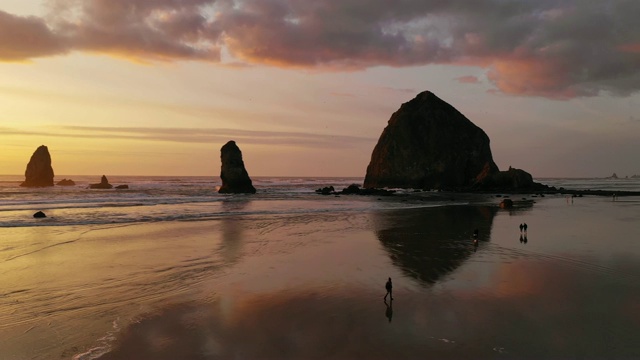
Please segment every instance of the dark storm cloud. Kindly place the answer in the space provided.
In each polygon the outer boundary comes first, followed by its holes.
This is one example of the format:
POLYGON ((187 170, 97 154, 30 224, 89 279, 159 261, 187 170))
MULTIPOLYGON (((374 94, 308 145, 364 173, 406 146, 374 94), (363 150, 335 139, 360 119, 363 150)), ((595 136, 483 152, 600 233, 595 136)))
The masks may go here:
POLYGON ((562 0, 274 0, 55 0, 46 23, 41 19, 16 17, 5 13, 0 19, 0 28, 27 26, 39 40, 26 47, 14 41, 1 45, 0 59, 12 60, 51 55, 69 50, 98 52, 143 60, 170 60, 193 59, 219 62, 221 49, 225 48, 235 58, 250 64, 266 64, 285 67, 311 68, 328 71, 358 70, 381 65, 398 67, 431 64, 471 65, 487 68, 487 77, 502 93, 539 96, 562 99, 580 96, 594 96, 605 90, 617 95, 627 95, 640 89, 640 28, 636 18, 640 11, 640 2, 632 0, 597 1, 562 0))

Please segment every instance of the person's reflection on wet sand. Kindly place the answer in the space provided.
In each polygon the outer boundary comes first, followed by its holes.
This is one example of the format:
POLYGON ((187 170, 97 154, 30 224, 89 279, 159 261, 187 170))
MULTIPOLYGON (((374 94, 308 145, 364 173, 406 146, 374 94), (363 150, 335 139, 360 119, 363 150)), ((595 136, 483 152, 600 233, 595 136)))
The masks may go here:
POLYGON ((523 243, 524 241, 523 235, 521 233, 519 239, 520 243, 523 243))
POLYGON ((524 235, 524 236, 523 240, 524 244, 528 244, 526 243, 528 242, 527 235, 524 235))
POLYGON ((389 323, 390 321, 391 323, 393 314, 392 303, 393 302, 392 298, 388 304, 386 300, 384 302, 386 307, 385 314, 385 315, 388 319, 389 323))

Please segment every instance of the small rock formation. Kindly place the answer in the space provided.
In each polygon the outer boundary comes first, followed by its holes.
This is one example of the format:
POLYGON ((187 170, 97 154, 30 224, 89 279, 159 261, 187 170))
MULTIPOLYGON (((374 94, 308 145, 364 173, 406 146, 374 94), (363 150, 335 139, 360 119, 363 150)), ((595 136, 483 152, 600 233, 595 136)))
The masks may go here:
POLYGON ((76 185, 74 181, 70 179, 64 179, 57 182, 56 185, 61 186, 74 186, 76 185))
POLYGON ((618 177, 616 173, 615 172, 608 178, 613 179, 618 179, 618 177))
POLYGON ((478 177, 483 178, 498 173, 498 168, 492 158, 489 139, 485 132, 475 125, 455 108, 439 98, 431 92, 426 91, 419 94, 412 100, 403 104, 391 117, 378 142, 373 151, 364 182, 364 188, 378 187, 428 189, 459 189, 468 187, 474 184, 478 177))
POLYGON ((396 191, 391 190, 372 188, 362 188, 357 184, 352 184, 345 188, 341 191, 336 191, 333 186, 325 187, 315 190, 316 193, 323 195, 368 195, 387 196, 394 195, 396 191))
POLYGON ((504 199, 500 202, 499 207, 504 209, 513 208, 513 201, 510 199, 504 199))
POLYGON ((31 157, 25 172, 25 181, 19 186, 26 187, 43 187, 54 186, 54 172, 51 165, 51 158, 47 146, 41 145, 36 150, 31 157))
POLYGON ((221 149, 221 175, 222 185, 218 192, 221 193, 256 193, 256 189, 253 187, 252 182, 245 168, 241 151, 234 141, 228 141, 221 149))
POLYGON ((501 171, 485 176, 479 176, 476 182, 473 186, 473 189, 486 190, 500 190, 504 189, 515 190, 524 190, 541 189, 540 186, 545 187, 534 182, 532 176, 526 171, 509 167, 509 170, 505 171, 501 171))
POLYGON ((315 192, 322 195, 331 195, 336 194, 335 189, 333 186, 327 186, 329 187, 325 187, 317 189, 315 192))
POLYGON ((39 211, 33 214, 34 219, 35 218, 45 218, 47 217, 45 213, 41 211, 39 211))
POLYGON ((129 189, 129 186, 125 184, 121 185, 119 185, 114 188, 116 189, 129 189))
POLYGON ((111 189, 114 187, 108 181, 107 177, 104 174, 101 179, 101 182, 96 184, 90 184, 89 188, 92 189, 111 189))

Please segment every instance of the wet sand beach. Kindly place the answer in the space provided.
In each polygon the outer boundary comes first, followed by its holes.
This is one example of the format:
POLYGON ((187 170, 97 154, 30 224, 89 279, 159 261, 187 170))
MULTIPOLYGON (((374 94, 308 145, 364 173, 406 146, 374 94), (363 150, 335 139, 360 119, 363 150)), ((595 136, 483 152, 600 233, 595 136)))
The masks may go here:
MULTIPOLYGON (((615 202, 603 197, 584 197, 568 203, 564 197, 537 198, 531 206, 509 210, 498 209, 499 198, 488 204, 404 208, 387 210, 235 215, 217 220, 118 225, 12 228, 0 228, 2 242, 0 312, 0 351, 2 359, 300 359, 529 358, 639 358, 637 334, 640 329, 640 249, 637 238, 640 199, 634 196, 615 202), (385 280, 392 277, 394 301, 383 302, 385 280), (479 229, 479 246, 474 248, 471 238, 474 229, 479 229), (519 232, 519 223, 528 223, 527 234, 519 232)), ((250 211, 255 204, 244 200, 233 205, 250 211)), ((352 201, 345 197, 331 201, 352 201)))

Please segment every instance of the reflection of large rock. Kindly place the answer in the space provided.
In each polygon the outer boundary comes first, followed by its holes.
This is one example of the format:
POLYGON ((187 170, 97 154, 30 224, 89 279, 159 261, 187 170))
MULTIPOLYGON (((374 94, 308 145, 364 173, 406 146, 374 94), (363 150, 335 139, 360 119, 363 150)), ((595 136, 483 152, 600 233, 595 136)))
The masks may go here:
POLYGON ((221 149, 221 175, 222 185, 218 192, 221 193, 256 193, 256 189, 253 187, 252 182, 245 168, 241 151, 234 141, 228 141, 221 149))
POLYGON ((426 283, 434 283, 443 276, 453 271, 475 252, 471 238, 474 230, 479 229, 480 247, 478 251, 482 251, 482 243, 490 240, 490 234, 494 216, 497 211, 496 207, 490 206, 446 206, 391 212, 378 212, 373 214, 376 227, 376 234, 395 265, 408 275, 426 283))
POLYGON ((28 187, 46 187, 54 185, 54 172, 51 165, 51 158, 46 146, 43 145, 38 147, 31 157, 25 172, 25 181, 19 186, 28 187))
POLYGON ((499 171, 492 158, 488 137, 483 130, 475 125, 456 109, 430 92, 426 91, 419 94, 412 100, 404 104, 393 114, 373 151, 364 182, 364 187, 387 187, 433 189, 454 189, 467 187, 474 184, 479 175, 487 176, 499 171))

